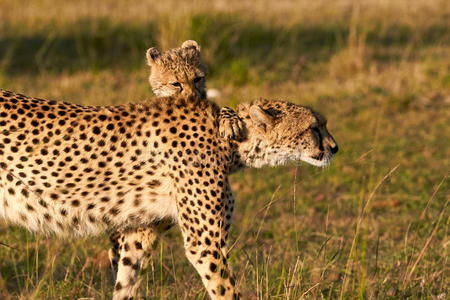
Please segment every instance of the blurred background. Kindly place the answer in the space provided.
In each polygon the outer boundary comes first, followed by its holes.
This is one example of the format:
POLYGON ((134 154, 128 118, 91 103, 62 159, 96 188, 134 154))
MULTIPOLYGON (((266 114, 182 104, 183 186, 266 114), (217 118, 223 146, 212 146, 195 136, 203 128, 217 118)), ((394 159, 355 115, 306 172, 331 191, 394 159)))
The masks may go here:
MULTIPOLYGON (((106 1, 0 0, 0 88, 32 96, 92 105, 110 105, 139 101, 153 96, 147 80, 149 72, 145 62, 145 50, 154 46, 162 50, 180 46, 186 38, 198 41, 209 70, 207 86, 218 90, 217 103, 230 106, 259 97, 283 99, 315 108, 328 118, 328 127, 341 148, 328 169, 319 169, 305 165, 243 170, 231 177, 237 204, 229 242, 232 247, 231 262, 245 299, 449 299, 449 211, 450 123, 450 2, 445 0, 344 0, 172 1, 112 0, 106 1)), ((32 234, 2 221, 0 227, 0 299, 108 299, 112 292, 112 280, 103 251, 109 247, 107 235, 79 240, 32 234)), ((143 275, 142 290, 149 299, 207 299, 201 280, 185 257, 179 229, 175 228, 161 239, 143 275)))

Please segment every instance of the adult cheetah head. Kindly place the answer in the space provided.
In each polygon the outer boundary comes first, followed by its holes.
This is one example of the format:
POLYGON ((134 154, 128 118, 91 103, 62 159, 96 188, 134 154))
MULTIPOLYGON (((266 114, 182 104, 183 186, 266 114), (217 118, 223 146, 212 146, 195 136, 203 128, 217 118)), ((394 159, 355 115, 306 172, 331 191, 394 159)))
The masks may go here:
POLYGON ((148 49, 146 55, 148 64, 151 68, 151 73, 149 77, 149 81, 152 87, 154 94, 159 97, 176 96, 182 96, 187 97, 193 95, 205 99, 206 97, 205 78, 207 71, 207 67, 203 62, 200 55, 200 46, 194 40, 187 40, 178 48, 171 49, 165 52, 161 53, 155 48, 148 49))
POLYGON ((266 165, 274 166, 297 161, 304 161, 314 166, 323 167, 327 166, 334 155, 338 150, 338 145, 327 129, 326 120, 322 115, 307 107, 296 105, 288 102, 276 100, 257 100, 251 103, 240 104, 237 109, 238 116, 244 121, 247 132, 247 138, 238 144, 238 151, 244 164, 248 166, 259 167, 266 165))

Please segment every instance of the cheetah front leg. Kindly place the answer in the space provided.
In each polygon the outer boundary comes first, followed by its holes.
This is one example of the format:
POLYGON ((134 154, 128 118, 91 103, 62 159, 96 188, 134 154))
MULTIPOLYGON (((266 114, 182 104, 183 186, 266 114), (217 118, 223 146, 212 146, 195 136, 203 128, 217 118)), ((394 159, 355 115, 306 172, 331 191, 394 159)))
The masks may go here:
MULTIPOLYGON (((117 279, 118 265, 120 258, 120 249, 122 249, 123 239, 124 235, 123 231, 119 229, 115 231, 110 235, 110 239, 112 246, 108 251, 108 254, 113 275, 114 283, 117 279)), ((155 229, 158 225, 153 226, 148 227, 141 227, 139 228, 141 236, 139 237, 143 240, 150 241, 156 241, 157 237, 156 232, 155 234, 155 229)), ((146 255, 149 256, 151 252, 152 248, 154 242, 147 248, 143 249, 146 255)), ((141 263, 141 266, 145 264, 144 259, 141 263)))
MULTIPOLYGON (((144 252, 148 255, 152 252, 152 247, 158 236, 162 234, 168 230, 174 225, 173 220, 163 220, 156 222, 152 225, 144 227, 139 227, 140 234, 142 240, 153 241, 149 248, 143 248, 144 252)), ((122 229, 117 229, 110 235, 110 239, 112 246, 109 250, 108 254, 112 270, 114 282, 116 281, 117 272, 118 268, 118 264, 120 257, 120 251, 122 242, 122 238, 124 234, 122 229)), ((145 264, 144 261, 141 265, 145 264)))
POLYGON ((112 247, 108 250, 108 254, 113 274, 114 283, 116 281, 117 275, 118 264, 120 257, 120 247, 123 234, 124 233, 120 230, 116 230, 111 234, 110 235, 110 241, 112 245, 112 247))
POLYGON ((193 193, 184 195, 177 195, 178 215, 178 220, 184 240, 185 253, 188 259, 195 268, 201 277, 203 283, 206 288, 211 299, 216 300, 227 300, 240 299, 240 295, 235 285, 235 280, 227 261, 228 256, 226 250, 226 245, 225 241, 227 234, 225 227, 227 212, 226 204, 230 203, 230 199, 224 199, 228 188, 224 187, 216 186, 217 189, 211 189, 212 197, 206 193, 200 194, 193 193))
POLYGON ((139 287, 140 281, 138 277, 142 262, 146 256, 148 256, 150 250, 157 237, 155 226, 149 226, 149 227, 130 230, 122 232, 118 242, 119 243, 118 248, 119 257, 117 265, 117 278, 115 284, 113 296, 113 300, 132 299, 136 294, 139 287))
POLYGON ((219 120, 219 132, 221 136, 230 139, 240 140, 240 139, 244 138, 245 132, 245 127, 243 122, 238 116, 234 110, 228 107, 223 107, 220 109, 219 120))

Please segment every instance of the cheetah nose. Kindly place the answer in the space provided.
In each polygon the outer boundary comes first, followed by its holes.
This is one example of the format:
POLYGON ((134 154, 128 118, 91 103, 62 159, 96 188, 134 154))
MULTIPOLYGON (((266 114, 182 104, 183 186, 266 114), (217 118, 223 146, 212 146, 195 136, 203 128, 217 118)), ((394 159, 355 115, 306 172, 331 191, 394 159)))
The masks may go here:
POLYGON ((334 147, 330 147, 330 150, 332 153, 333 154, 337 153, 339 148, 338 147, 337 143, 334 147))

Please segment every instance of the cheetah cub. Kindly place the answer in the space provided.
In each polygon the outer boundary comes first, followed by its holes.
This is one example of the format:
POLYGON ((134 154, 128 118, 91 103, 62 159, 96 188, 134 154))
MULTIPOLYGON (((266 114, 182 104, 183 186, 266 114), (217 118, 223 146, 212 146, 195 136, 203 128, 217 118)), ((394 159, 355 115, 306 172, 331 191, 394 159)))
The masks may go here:
MULTIPOLYGON (((206 95, 205 78, 207 74, 207 67, 201 58, 201 49, 197 42, 193 40, 187 40, 178 48, 174 48, 162 53, 157 49, 153 47, 147 50, 146 56, 147 62, 151 69, 149 80, 153 92, 157 97, 178 96, 187 97, 193 95, 201 99, 206 99, 206 95)), ((219 130, 221 135, 230 139, 237 139, 241 138, 243 134, 242 130, 243 126, 242 121, 232 109, 228 107, 221 107, 219 118, 219 130)))
MULTIPOLYGON (((158 97, 186 97, 193 96, 197 99, 201 99, 206 100, 205 76, 207 75, 207 67, 201 58, 201 49, 197 42, 193 40, 187 40, 178 48, 173 48, 162 53, 154 47, 148 49, 146 53, 147 62, 151 69, 149 80, 150 85, 154 94, 158 97)), ((218 120, 219 124, 219 132, 221 136, 230 139, 240 139, 243 135, 243 124, 241 120, 231 108, 225 107, 221 107, 218 120)), ((121 231, 116 231, 111 234, 110 239, 114 248, 109 250, 109 256, 113 270, 114 278, 117 272, 119 255, 119 245, 118 240, 121 236, 121 231)), ((144 229, 140 232, 143 234, 148 233, 146 239, 154 241, 156 236, 153 230, 144 229)), ((167 226, 159 224, 158 228, 166 228, 167 226)))
MULTIPOLYGON (((173 48, 162 53, 154 47, 147 50, 146 56, 147 62, 151 69, 149 79, 150 85, 154 94, 158 97, 188 97, 193 96, 197 99, 201 99, 206 100, 206 95, 205 76, 207 75, 208 69, 201 57, 200 47, 196 41, 191 40, 187 40, 178 48, 173 48)), ((222 137, 237 140, 243 136, 243 124, 241 120, 231 108, 227 107, 221 107, 219 117, 219 132, 222 137)), ((116 231, 109 236, 113 247, 108 251, 113 272, 115 278, 118 268, 119 252, 120 252, 118 239, 122 236, 122 232, 116 231)), ((140 231, 142 235, 147 235, 145 239, 151 241, 156 240, 155 228, 145 228, 140 231)), ((162 223, 157 226, 161 232, 162 228, 167 229, 167 225, 162 223)))

